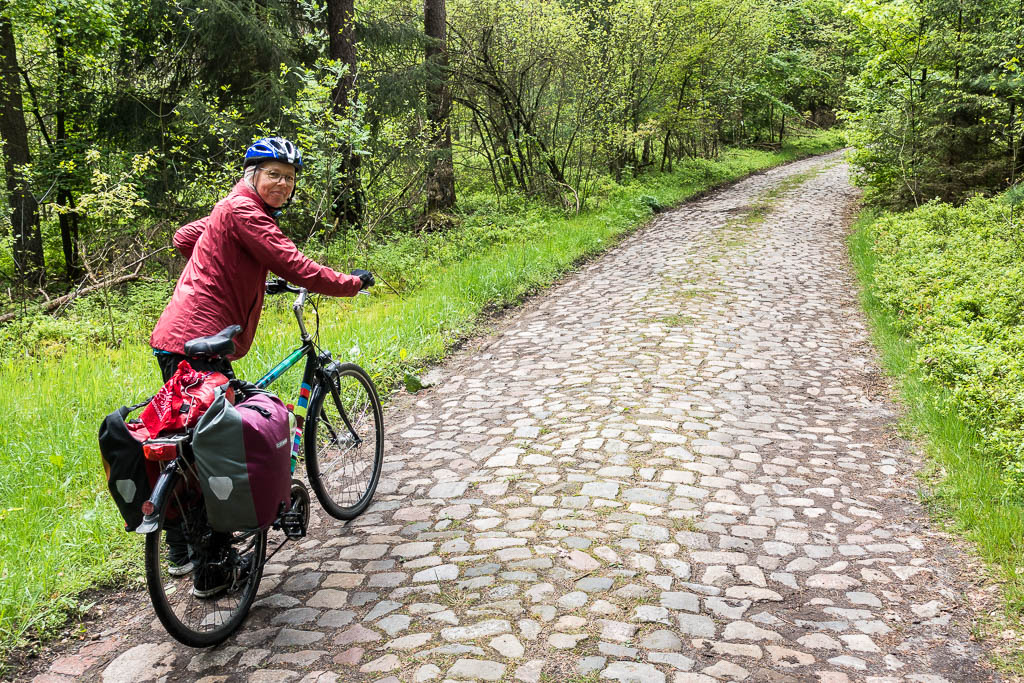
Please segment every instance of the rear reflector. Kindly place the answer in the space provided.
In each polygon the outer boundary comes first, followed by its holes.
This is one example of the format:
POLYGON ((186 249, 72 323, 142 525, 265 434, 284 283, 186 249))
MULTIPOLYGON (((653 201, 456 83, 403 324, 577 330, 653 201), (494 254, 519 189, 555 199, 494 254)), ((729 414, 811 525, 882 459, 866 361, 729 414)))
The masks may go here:
POLYGON ((170 461, 175 459, 178 454, 177 443, 146 443, 142 445, 145 458, 152 461, 170 461))
POLYGON ((151 501, 147 500, 142 504, 141 509, 144 515, 149 516, 153 514, 155 510, 155 506, 151 501))

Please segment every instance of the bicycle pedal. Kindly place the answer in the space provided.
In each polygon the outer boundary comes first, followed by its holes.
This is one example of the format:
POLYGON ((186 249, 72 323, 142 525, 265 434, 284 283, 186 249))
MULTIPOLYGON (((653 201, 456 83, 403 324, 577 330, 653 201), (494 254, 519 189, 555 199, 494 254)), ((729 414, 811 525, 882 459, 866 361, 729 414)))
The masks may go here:
POLYGON ((295 540, 305 537, 307 531, 304 516, 297 512, 289 511, 280 516, 280 528, 288 539, 295 540))

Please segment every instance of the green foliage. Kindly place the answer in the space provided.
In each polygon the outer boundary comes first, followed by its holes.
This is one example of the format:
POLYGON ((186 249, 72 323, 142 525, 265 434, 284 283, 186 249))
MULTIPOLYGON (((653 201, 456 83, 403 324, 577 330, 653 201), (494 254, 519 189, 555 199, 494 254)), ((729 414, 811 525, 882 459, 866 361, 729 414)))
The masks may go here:
POLYGON ((61 315, 37 314, 18 317, 0 328, 0 363, 11 362, 16 359, 35 358, 41 360, 51 360, 59 358, 79 344, 85 344, 87 348, 97 348, 109 344, 111 317, 120 343, 131 345, 145 344, 157 319, 169 300, 173 287, 173 282, 160 281, 153 284, 131 285, 117 295, 110 306, 102 295, 78 298, 61 315))
POLYGON ((1016 181, 1021 167, 1021 144, 1024 133, 1024 86, 1018 66, 1024 35, 1024 20, 1017 3, 1009 0, 948 3, 944 0, 916 0, 912 2, 880 2, 858 0, 848 3, 848 16, 857 21, 857 41, 866 62, 858 77, 852 79, 846 117, 851 143, 856 150, 851 157, 870 202, 889 207, 915 206, 935 198, 959 203, 977 192, 995 193, 1016 181))
MULTIPOLYGON (((861 217, 851 238, 851 254, 862 285, 862 299, 872 323, 873 335, 887 371, 898 379, 907 410, 906 425, 920 438, 931 460, 922 495, 937 517, 973 541, 979 554, 991 565, 992 574, 1004 587, 1008 621, 1019 625, 1024 608, 1024 542, 1024 505, 1006 470, 991 450, 992 419, 1002 411, 998 402, 976 410, 985 396, 970 384, 979 382, 992 389, 992 383, 985 375, 969 370, 950 381, 941 381, 957 363, 937 368, 924 344, 936 343, 935 318, 910 311, 899 302, 910 299, 909 287, 896 287, 891 278, 924 268, 923 261, 942 259, 942 254, 909 248, 904 259, 898 254, 882 254, 874 247, 882 239, 888 241, 901 232, 907 245, 918 242, 924 217, 937 218, 939 206, 929 206, 903 230, 898 225, 905 219, 891 216, 880 220, 870 212, 861 217), (882 289, 890 293, 883 299, 877 296, 882 289), (969 400, 965 405, 958 395, 969 400)), ((1004 326, 999 334, 973 340, 979 359, 992 356, 1015 331, 1004 326)), ((1000 216, 998 209, 980 201, 952 213, 983 221, 985 214, 1000 216)), ((991 236, 976 243, 986 252, 992 251, 991 236)), ((935 264, 936 271, 962 270, 951 264, 935 264)), ((953 259, 971 261, 972 256, 959 249, 953 259)), ((970 330, 953 332, 961 344, 970 330)), ((982 277, 975 275, 973 291, 982 277)), ((946 308, 936 301, 931 308, 946 308)))
POLYGON ((1000 195, 1000 200, 1006 204, 1012 206, 1016 206, 1023 202, 1024 202, 1024 186, 1018 183, 1000 195))
POLYGON ((976 198, 957 208, 934 201, 909 214, 885 217, 876 222, 874 253, 876 257, 874 292, 881 304, 895 316, 895 330, 910 339, 918 350, 917 362, 928 381, 947 390, 962 418, 977 428, 991 458, 1000 464, 1010 493, 1020 497, 1024 489, 1024 324, 1024 214, 1003 201, 976 198))
MULTIPOLYGON (((279 133, 299 140, 311 164, 281 225, 292 238, 330 243, 349 228, 326 217, 339 191, 339 153, 355 152, 367 204, 357 248, 419 229, 424 219, 424 174, 432 149, 424 96, 428 81, 421 5, 403 0, 368 0, 356 6, 357 74, 348 74, 328 60, 324 5, 307 1, 145 0, 131 4, 109 0, 27 1, 12 8, 32 157, 31 184, 40 202, 45 259, 53 295, 113 275, 165 246, 173 228, 205 214, 239 177, 241 152, 257 137, 279 133), (343 77, 354 77, 353 106, 336 112, 332 92, 343 77)), ((804 125, 830 124, 845 74, 855 67, 842 47, 847 43, 838 0, 795 0, 767 5, 749 0, 618 0, 609 3, 500 0, 448 0, 448 77, 454 101, 451 113, 457 198, 473 204, 489 193, 505 206, 538 199, 564 211, 578 211, 605 195, 608 174, 617 183, 694 158, 715 158, 723 143, 778 142, 804 125)), ((0 278, 10 281, 12 301, 4 309, 36 294, 15 276, 7 246, 0 253, 0 278)), ((145 263, 144 272, 173 274, 177 264, 164 253, 145 263)))

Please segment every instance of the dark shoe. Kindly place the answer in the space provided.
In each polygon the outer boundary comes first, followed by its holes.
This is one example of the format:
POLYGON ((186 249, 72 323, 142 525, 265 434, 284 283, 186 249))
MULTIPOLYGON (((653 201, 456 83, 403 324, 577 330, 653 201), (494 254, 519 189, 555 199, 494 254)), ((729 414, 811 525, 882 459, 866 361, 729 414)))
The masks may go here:
POLYGON ((195 572, 193 589, 192 593, 197 599, 212 599, 225 592, 232 583, 232 577, 230 572, 225 570, 221 564, 200 566, 195 572))

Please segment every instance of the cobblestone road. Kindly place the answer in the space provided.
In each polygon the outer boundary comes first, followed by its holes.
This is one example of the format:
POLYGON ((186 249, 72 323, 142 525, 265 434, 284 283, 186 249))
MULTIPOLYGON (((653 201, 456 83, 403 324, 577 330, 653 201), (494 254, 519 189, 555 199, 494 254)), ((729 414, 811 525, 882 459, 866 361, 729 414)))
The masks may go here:
POLYGON ((94 626, 96 639, 53 662, 37 679, 307 681, 630 681, 684 683, 719 680, 784 681, 993 681, 971 639, 957 552, 929 526, 913 494, 914 459, 893 434, 894 407, 886 400, 847 263, 845 233, 856 198, 839 155, 792 163, 661 216, 610 253, 512 314, 446 362, 436 388, 394 401, 388 412, 387 468, 373 508, 351 527, 323 519, 311 538, 274 559, 261 588, 261 598, 238 635, 216 650, 202 653, 177 645, 163 633, 144 597, 94 626))

